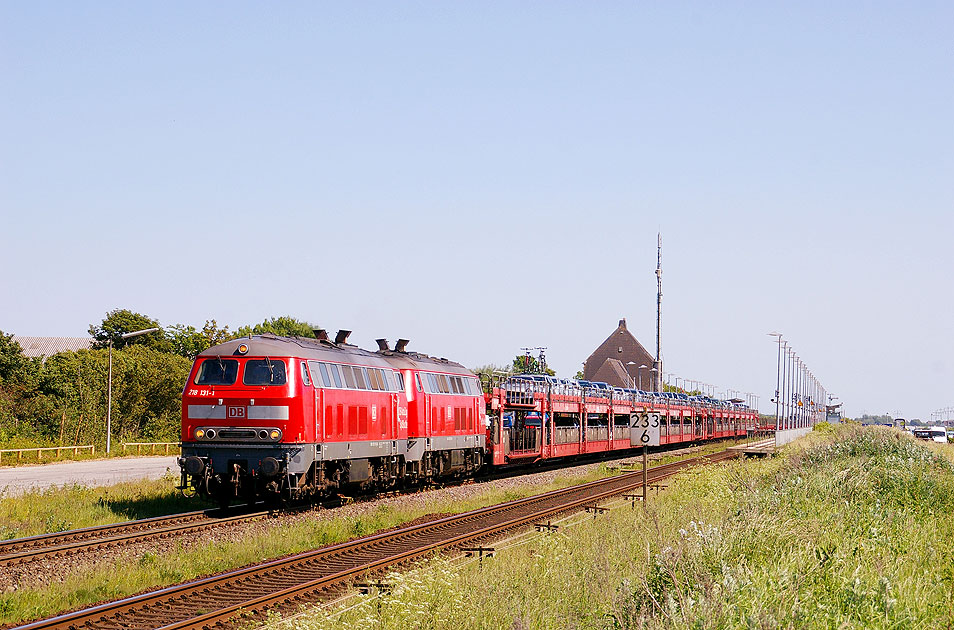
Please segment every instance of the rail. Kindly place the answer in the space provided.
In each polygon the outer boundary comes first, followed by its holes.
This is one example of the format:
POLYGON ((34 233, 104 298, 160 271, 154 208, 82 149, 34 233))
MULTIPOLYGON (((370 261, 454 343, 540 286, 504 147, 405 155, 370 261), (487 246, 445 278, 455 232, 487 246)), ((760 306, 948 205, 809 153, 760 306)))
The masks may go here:
POLYGON ((23 454, 29 452, 36 452, 37 456, 37 461, 43 460, 43 452, 56 451, 56 457, 59 457, 63 451, 71 451, 75 454, 79 454, 79 450, 89 450, 91 455, 95 454, 95 445, 72 445, 70 446, 46 447, 39 447, 15 449, 0 449, 0 463, 2 463, 3 455, 9 453, 16 453, 16 461, 22 461, 23 454))
MULTIPOLYGON (((272 511, 252 511, 231 515, 215 510, 197 511, 123 522, 15 539, 0 541, 0 566, 12 565, 44 559, 50 559, 88 552, 151 539, 162 539, 171 536, 204 531, 228 524, 258 520, 272 517, 276 513, 272 511)), ((258 506, 245 506, 242 510, 258 506)))
POLYGON ((127 451, 127 447, 136 447, 136 454, 142 454, 143 448, 149 448, 148 453, 155 453, 157 448, 162 447, 163 449, 163 453, 169 455, 169 447, 180 447, 180 442, 136 442, 132 443, 122 443, 122 451, 125 455, 127 451))

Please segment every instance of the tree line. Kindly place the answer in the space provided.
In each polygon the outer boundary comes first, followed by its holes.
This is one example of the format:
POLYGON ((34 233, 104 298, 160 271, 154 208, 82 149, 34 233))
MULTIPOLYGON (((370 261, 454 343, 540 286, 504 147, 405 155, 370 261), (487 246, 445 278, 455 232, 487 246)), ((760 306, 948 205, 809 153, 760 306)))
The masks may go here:
POLYGON ((285 336, 312 336, 313 325, 286 315, 230 331, 228 326, 220 327, 214 319, 207 320, 201 328, 180 324, 164 327, 156 319, 125 309, 109 311, 103 321, 88 328, 93 340, 93 349, 62 352, 43 359, 26 357, 12 335, 0 330, 0 443, 15 447, 40 443, 105 445, 109 345, 112 341, 112 417, 113 439, 119 441, 178 442, 181 411, 181 393, 195 356, 207 348, 231 339, 252 334, 272 333, 285 336), (124 339, 122 334, 158 327, 157 332, 124 339))
MULTIPOLYGON (((93 342, 90 350, 68 351, 44 358, 27 358, 11 335, 0 330, 0 444, 13 447, 46 444, 66 445, 87 444, 105 445, 109 351, 111 344, 113 369, 111 421, 114 441, 177 442, 180 436, 181 394, 194 358, 205 349, 235 338, 268 333, 284 336, 312 337, 316 326, 289 316, 269 318, 258 324, 242 326, 233 331, 210 318, 201 328, 181 323, 163 327, 158 320, 127 309, 117 309, 107 313, 102 321, 88 326, 93 342), (124 339, 121 335, 152 328, 158 331, 124 339)), ((555 373, 532 356, 516 355, 510 365, 488 365, 474 369, 476 373, 491 376, 526 373, 555 373)))

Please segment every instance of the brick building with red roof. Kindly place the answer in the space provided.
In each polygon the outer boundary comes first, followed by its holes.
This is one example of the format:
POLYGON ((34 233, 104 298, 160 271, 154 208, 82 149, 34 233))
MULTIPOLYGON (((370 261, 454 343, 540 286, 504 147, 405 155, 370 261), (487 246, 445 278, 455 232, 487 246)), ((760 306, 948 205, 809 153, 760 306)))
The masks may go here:
POLYGON ((625 318, 619 320, 618 328, 584 361, 584 380, 605 382, 613 386, 627 388, 636 387, 648 391, 654 390, 656 373, 651 371, 655 362, 654 358, 632 334, 627 328, 625 318), (645 366, 641 370, 639 366, 645 366))

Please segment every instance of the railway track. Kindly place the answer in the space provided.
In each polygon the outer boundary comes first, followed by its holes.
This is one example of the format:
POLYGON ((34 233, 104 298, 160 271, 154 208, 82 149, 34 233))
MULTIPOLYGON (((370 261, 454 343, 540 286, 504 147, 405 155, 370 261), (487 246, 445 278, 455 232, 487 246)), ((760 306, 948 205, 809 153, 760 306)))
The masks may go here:
MULTIPOLYGON (((0 541, 0 567, 56 558, 68 554, 85 553, 142 541, 161 539, 205 530, 233 523, 254 521, 277 515, 276 511, 251 511, 262 504, 234 506, 230 509, 237 513, 230 516, 218 509, 210 509, 136 520, 0 541)), ((487 475, 482 481, 506 478, 526 473, 526 469, 518 468, 506 472, 487 475)), ((548 465, 537 466, 533 472, 540 472, 563 466, 555 462, 548 465)), ((330 500, 320 504, 324 507, 336 507, 341 501, 330 500)), ((311 506, 300 506, 283 509, 288 510, 304 509, 311 506)))
MULTIPOLYGON (((254 613, 278 606, 319 599, 323 593, 333 592, 362 575, 424 557, 435 552, 475 546, 504 534, 568 512, 581 510, 633 490, 642 485, 642 471, 637 471, 396 530, 197 580, 21 626, 15 630, 115 629, 119 628, 177 630, 209 627, 226 623, 240 612, 254 613)), ((692 465, 726 460, 738 456, 735 452, 725 451, 714 455, 697 457, 655 467, 649 470, 648 482, 657 481, 692 465)))
POLYGON ((43 559, 55 558, 63 555, 97 550, 149 539, 160 539, 175 535, 205 530, 231 523, 259 520, 274 515, 271 511, 243 512, 229 516, 220 516, 220 510, 204 510, 124 522, 22 538, 0 541, 0 567, 43 559))

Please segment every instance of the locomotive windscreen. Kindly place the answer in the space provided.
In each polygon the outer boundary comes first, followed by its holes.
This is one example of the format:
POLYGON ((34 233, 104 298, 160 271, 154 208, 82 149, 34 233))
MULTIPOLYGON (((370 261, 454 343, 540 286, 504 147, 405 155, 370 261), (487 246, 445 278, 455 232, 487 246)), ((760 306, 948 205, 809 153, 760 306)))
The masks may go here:
POLYGON ((255 359, 248 360, 245 364, 243 379, 244 385, 282 385, 286 384, 286 371, 284 361, 265 358, 261 360, 255 359))
POLYGON ((238 361, 233 359, 222 359, 217 357, 206 359, 201 365, 195 381, 196 385, 231 385, 235 383, 238 370, 238 361))

